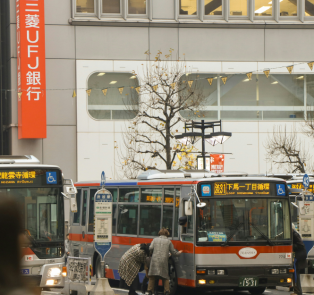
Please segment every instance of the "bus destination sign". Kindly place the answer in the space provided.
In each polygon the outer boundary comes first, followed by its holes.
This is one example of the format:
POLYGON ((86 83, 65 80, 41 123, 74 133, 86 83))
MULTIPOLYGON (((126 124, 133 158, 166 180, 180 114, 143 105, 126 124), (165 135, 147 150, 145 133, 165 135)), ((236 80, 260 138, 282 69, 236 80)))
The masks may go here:
MULTIPOLYGON (((288 184, 288 187, 296 189, 304 189, 304 187, 302 183, 301 182, 299 183, 292 183, 288 184)), ((313 193, 314 193, 314 184, 312 183, 310 183, 308 189, 307 187, 307 191, 309 191, 313 193)))
POLYGON ((270 183, 264 183, 266 182, 261 183, 255 182, 215 182, 214 185, 214 195, 256 195, 260 194, 265 195, 269 195, 270 193, 270 183))
POLYGON ((62 183, 60 171, 56 170, 49 169, 43 169, 30 168, 26 169, 0 169, 0 185, 13 186, 35 186, 63 184, 62 183))

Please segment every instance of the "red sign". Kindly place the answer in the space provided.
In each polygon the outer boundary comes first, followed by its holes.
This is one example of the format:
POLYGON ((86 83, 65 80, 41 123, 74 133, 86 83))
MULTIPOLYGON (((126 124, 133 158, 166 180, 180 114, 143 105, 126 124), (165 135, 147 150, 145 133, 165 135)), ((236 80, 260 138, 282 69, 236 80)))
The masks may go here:
POLYGON ((44 8, 44 0, 16 0, 16 16, 17 38, 17 67, 18 99, 18 139, 29 138, 46 138, 46 81, 45 58, 45 31, 44 8))
POLYGON ((218 154, 212 154, 210 155, 211 159, 210 171, 217 173, 221 173, 224 172, 224 155, 218 154))

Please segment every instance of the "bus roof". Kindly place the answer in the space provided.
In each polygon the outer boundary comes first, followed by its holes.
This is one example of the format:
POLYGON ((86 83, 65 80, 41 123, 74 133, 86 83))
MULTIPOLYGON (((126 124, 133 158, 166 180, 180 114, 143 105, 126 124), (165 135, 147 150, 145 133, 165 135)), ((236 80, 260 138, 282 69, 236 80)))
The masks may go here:
POLYGON ((57 169, 61 169, 61 168, 55 165, 36 164, 35 164, 0 164, 0 169, 7 168, 15 169, 20 168, 46 168, 57 169))
MULTIPOLYGON (((196 184, 200 182, 220 182, 243 181, 262 181, 266 182, 279 181, 287 182, 283 179, 266 177, 212 177, 210 178, 177 178, 165 179, 143 180, 136 180, 138 179, 130 180, 114 180, 106 181, 105 186, 135 186, 140 185, 138 186, 153 185, 187 185, 196 184)), ((100 180, 96 181, 82 181, 75 183, 75 186, 80 187, 87 187, 91 186, 100 187, 100 180)))

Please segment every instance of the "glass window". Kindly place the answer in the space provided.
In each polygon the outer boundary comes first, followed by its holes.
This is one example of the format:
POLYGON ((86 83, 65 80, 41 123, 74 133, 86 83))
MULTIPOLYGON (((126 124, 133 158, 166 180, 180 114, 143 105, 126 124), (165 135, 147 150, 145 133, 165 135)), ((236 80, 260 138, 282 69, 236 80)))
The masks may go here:
POLYGON ((139 235, 158 236, 158 233, 160 229, 161 211, 161 206, 159 205, 152 205, 154 206, 146 205, 141 205, 140 210, 140 220, 139 231, 139 235))
POLYGON ((304 119, 304 112, 302 111, 263 111, 263 119, 266 120, 289 120, 298 119, 296 120, 304 119))
POLYGON ((174 226, 174 235, 172 236, 177 237, 178 237, 178 233, 179 219, 179 213, 180 197, 180 189, 177 188, 175 192, 176 192, 176 196, 175 209, 174 226))
POLYGON ((165 206, 164 204, 163 209, 163 213, 162 228, 166 228, 169 232, 170 233, 170 237, 172 237, 173 233, 172 227, 173 221, 173 206, 165 206))
POLYGON ((314 16, 314 0, 305 0, 305 16, 314 16))
POLYGON ((135 188, 120 188, 119 191, 119 202, 139 202, 139 189, 135 188))
POLYGON ((296 0, 292 1, 284 0, 280 2, 280 16, 297 16, 298 4, 298 0, 296 0))
POLYGON ((94 0, 76 0, 76 12, 79 13, 94 13, 94 0))
POLYGON ((183 15, 197 15, 197 0, 179 0, 180 13, 178 14, 183 15))
POLYGON ((117 202, 118 190, 114 188, 106 188, 107 190, 111 192, 113 198, 113 202, 117 202))
POLYGON ((204 3, 205 16, 206 15, 215 15, 222 16, 222 0, 205 0, 204 3))
POLYGON ((102 0, 102 12, 105 13, 115 14, 120 13, 120 0, 102 0))
POLYGON ((89 211, 89 217, 88 228, 88 232, 93 232, 94 230, 94 196, 98 189, 90 189, 90 194, 89 211))
POLYGON ((115 234, 117 229, 117 205, 115 204, 113 204, 112 209, 112 234, 115 234))
POLYGON ((272 16, 273 3, 272 0, 255 0, 255 16, 272 16))
POLYGON ((87 190, 83 190, 83 199, 82 208, 83 206, 82 211, 82 226, 85 226, 86 222, 86 218, 87 206, 87 190))
POLYGON ((98 72, 91 75, 88 81, 88 86, 91 91, 90 96, 88 96, 88 113, 95 119, 100 120, 109 119, 107 120, 130 119, 135 118, 138 112, 138 95, 135 89, 139 84, 135 75, 127 73, 110 73, 98 72), (123 87, 122 93, 118 88, 123 87), (106 91, 102 90, 106 89, 106 91))
POLYGON ((78 212, 74 213, 73 218, 73 223, 76 224, 78 223, 79 225, 80 221, 81 205, 81 191, 82 193, 81 189, 78 189, 78 192, 76 196, 77 202, 77 211, 78 212))
POLYGON ((306 75, 306 79, 307 97, 307 105, 312 106, 314 105, 314 75, 306 75))
POLYGON ((271 75, 268 78, 263 74, 252 75, 252 80, 249 80, 246 75, 238 74, 240 75, 229 75, 226 84, 221 83, 221 105, 224 106, 302 106, 304 103, 304 83, 303 76, 283 74, 271 75))
POLYGON ((137 227, 138 205, 118 205, 118 234, 138 235, 137 234, 137 227))
POLYGON ((141 202, 154 203, 161 203, 162 201, 162 189, 158 188, 144 188, 146 189, 141 189, 141 202))
POLYGON ((230 0, 230 16, 245 16, 249 15, 247 13, 248 4, 247 0, 230 0))
POLYGON ((164 203, 174 203, 174 188, 165 188, 164 191, 164 203))
POLYGON ((131 14, 146 14, 146 0, 128 0, 128 13, 131 14))

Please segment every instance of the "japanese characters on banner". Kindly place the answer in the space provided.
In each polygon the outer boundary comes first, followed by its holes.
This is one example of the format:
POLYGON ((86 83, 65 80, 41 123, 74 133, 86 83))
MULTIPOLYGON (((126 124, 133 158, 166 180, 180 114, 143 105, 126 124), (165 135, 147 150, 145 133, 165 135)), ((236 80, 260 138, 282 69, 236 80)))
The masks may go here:
POLYGON ((220 154, 211 154, 210 157, 211 158, 210 171, 217 173, 221 173, 224 172, 224 155, 220 154))
POLYGON ((44 0, 16 0, 17 46, 17 63, 18 103, 18 135, 19 139, 28 138, 46 138, 46 87, 45 54, 45 31, 44 8, 44 0))

